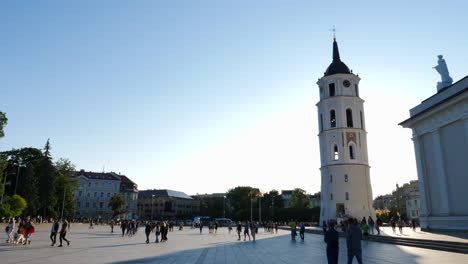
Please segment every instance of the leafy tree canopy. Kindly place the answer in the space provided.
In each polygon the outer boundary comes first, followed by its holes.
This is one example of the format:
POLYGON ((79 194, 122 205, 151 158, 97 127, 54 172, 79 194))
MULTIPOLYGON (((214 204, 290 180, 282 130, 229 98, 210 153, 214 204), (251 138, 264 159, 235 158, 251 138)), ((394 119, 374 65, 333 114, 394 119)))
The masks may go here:
POLYGON ((4 135, 4 130, 3 130, 6 125, 8 121, 8 120, 5 113, 1 112, 0 113, 0 138, 4 137, 5 133, 4 135))
POLYGON ((295 188, 293 192, 290 199, 291 199, 292 207, 295 208, 310 208, 310 202, 306 194, 306 191, 302 189, 298 188, 295 188))
POLYGON ((120 194, 119 194, 115 194, 111 199, 108 205, 108 207, 110 207, 113 212, 113 216, 114 218, 119 215, 124 214, 128 211, 126 210, 127 202, 120 194))

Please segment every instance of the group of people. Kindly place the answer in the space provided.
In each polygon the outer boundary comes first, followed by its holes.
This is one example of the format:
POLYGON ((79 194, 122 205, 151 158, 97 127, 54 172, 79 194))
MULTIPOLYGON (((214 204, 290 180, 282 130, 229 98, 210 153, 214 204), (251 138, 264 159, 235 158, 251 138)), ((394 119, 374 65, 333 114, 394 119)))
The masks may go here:
MULTIPOLYGON (((122 220, 120 225, 122 233, 122 237, 124 237, 126 235, 130 237, 136 234, 138 230, 139 224, 140 223, 134 220, 122 220)), ((113 225, 111 222, 111 233, 113 233, 113 225)))
MULTIPOLYGON (((347 228, 345 232, 346 236, 347 254, 348 259, 348 263, 352 263, 354 257, 356 257, 358 263, 362 263, 362 251, 361 244, 363 232, 359 223, 357 219, 351 218, 347 220, 347 228)), ((330 264, 338 264, 339 242, 339 233, 336 231, 334 222, 330 222, 327 230, 325 226, 324 241, 327 245, 326 250, 328 262, 330 264)))
MULTIPOLYGON (((294 241, 297 235, 297 223, 295 220, 291 220, 289 223, 289 224, 291 231, 291 239, 294 241)), ((305 238, 305 224, 306 223, 303 222, 299 223, 299 232, 301 240, 304 240, 305 238)))
POLYGON ((58 220, 56 219, 52 225, 50 238, 52 243, 51 246, 55 246, 56 242, 57 233, 59 233, 59 239, 60 245, 59 243, 58 247, 62 247, 63 245, 62 246, 63 241, 67 242, 67 246, 69 246, 70 242, 66 237, 67 232, 70 228, 70 226, 67 220, 66 219, 62 219, 62 225, 60 229, 60 224, 58 220))
POLYGON ((145 229, 146 241, 147 244, 151 242, 149 238, 151 233, 155 232, 155 243, 163 242, 167 241, 167 237, 168 231, 173 231, 173 224, 171 228, 170 222, 166 221, 158 222, 151 222, 147 221, 145 225, 145 229), (160 235, 162 237, 159 239, 160 235))
POLYGON ((15 219, 11 218, 8 224, 5 229, 5 230, 7 237, 6 243, 11 243, 23 245, 31 244, 31 237, 32 235, 35 231, 34 223, 30 218, 30 217, 25 218, 27 219, 21 220, 23 219, 18 219, 18 226, 15 233, 15 219))

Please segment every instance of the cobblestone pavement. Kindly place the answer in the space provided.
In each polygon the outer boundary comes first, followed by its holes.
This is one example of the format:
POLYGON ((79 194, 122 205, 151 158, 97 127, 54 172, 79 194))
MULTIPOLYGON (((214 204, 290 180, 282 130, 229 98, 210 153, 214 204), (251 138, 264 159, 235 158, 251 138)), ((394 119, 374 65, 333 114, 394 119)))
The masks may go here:
MULTIPOLYGON (((41 224, 33 236, 31 246, 14 246, 4 243, 0 243, 0 259, 2 264, 19 263, 45 263, 49 264, 60 263, 156 263, 161 264, 192 263, 196 264, 207 263, 237 263, 241 264, 252 263, 259 264, 282 263, 326 263, 325 246, 322 235, 306 234, 305 241, 291 241, 288 232, 280 230, 278 234, 273 235, 260 230, 256 242, 248 241, 237 241, 237 235, 233 232, 229 234, 226 228, 220 228, 217 234, 208 234, 207 229, 200 235, 198 229, 186 228, 182 231, 169 232, 167 242, 146 244, 142 227, 136 236, 121 238, 118 233, 110 234, 110 228, 106 226, 98 226, 93 229, 77 224, 72 226, 68 236, 71 241, 70 247, 65 246, 61 248, 50 246, 49 233, 50 225, 41 224)), ((455 263, 468 263, 468 255, 386 244, 381 243, 363 242, 363 256, 366 263, 455 263)), ((343 238, 340 242, 340 263, 346 263, 345 248, 345 242, 343 238)), ((5 235, 0 236, 3 241, 5 235)), ((154 233, 150 236, 154 240, 154 233)))

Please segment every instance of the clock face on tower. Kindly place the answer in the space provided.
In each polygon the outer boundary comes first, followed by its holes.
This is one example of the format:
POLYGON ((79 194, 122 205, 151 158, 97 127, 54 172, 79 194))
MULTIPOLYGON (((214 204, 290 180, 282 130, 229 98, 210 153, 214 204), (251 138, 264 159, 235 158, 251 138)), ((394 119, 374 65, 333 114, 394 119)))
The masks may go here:
POLYGON ((349 80, 345 80, 344 79, 343 84, 345 87, 350 87, 351 84, 349 80))

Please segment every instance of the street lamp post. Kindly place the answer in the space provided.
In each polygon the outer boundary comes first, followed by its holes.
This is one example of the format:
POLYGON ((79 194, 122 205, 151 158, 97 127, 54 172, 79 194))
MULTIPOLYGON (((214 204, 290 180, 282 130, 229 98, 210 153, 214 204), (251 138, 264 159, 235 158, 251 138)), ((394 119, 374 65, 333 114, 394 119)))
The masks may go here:
POLYGON ((225 218, 225 200, 226 196, 223 196, 223 218, 225 218))
POLYGON ((62 220, 63 218, 64 207, 65 199, 66 187, 64 183, 63 199, 62 202, 61 218, 62 220))
POLYGON ((259 196, 259 222, 261 223, 262 220, 261 215, 261 193, 259 196))
POLYGON ((151 221, 153 221, 153 202, 155 195, 152 195, 151 200, 151 221))

